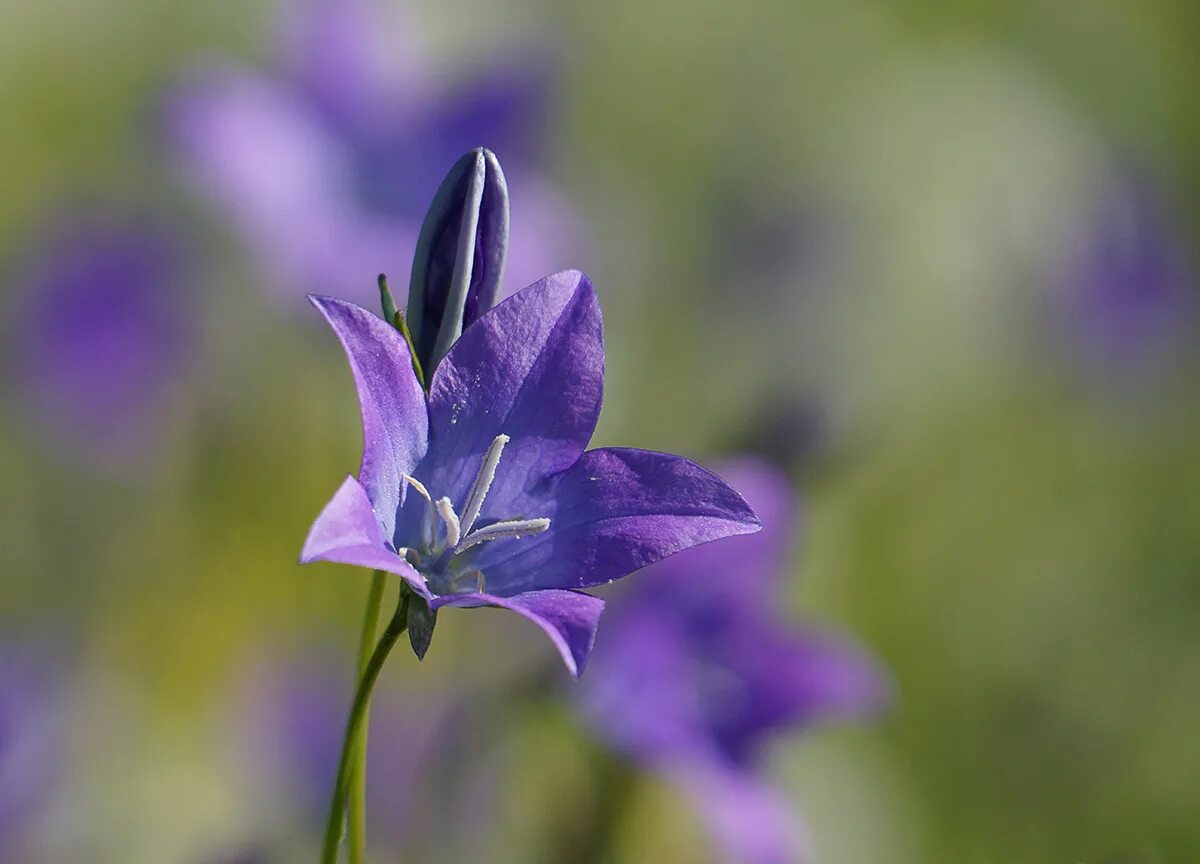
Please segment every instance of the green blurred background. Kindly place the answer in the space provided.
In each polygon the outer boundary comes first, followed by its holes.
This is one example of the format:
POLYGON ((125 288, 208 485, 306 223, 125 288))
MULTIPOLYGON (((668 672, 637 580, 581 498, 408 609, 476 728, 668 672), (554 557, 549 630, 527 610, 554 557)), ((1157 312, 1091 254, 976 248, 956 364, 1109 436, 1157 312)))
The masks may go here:
MULTIPOLYGON (((1200 416, 1192 281, 1167 336, 1154 333, 1117 360, 1077 348, 1078 321, 1063 321, 1059 276, 1096 208, 1130 165, 1154 183, 1165 220, 1189 257, 1200 221, 1200 6, 1187 1, 799 3, 622 0, 600 5, 425 3, 406 10, 447 76, 500 37, 544 43, 557 58, 546 170, 578 213, 607 324, 608 380, 598 442, 669 450, 707 461, 770 441, 786 458, 805 499, 806 521, 788 612, 848 629, 875 650, 896 680, 898 704, 878 725, 791 736, 771 750, 770 773, 797 801, 825 864, 932 862, 1185 862, 1199 860, 1200 694, 1200 416)), ((56 695, 44 722, 57 729, 62 771, 29 820, 31 861, 195 862, 314 859, 318 824, 303 824, 290 790, 248 757, 245 702, 277 658, 323 646, 346 696, 367 572, 294 563, 311 519, 359 455, 359 417, 342 356, 299 298, 282 310, 231 233, 184 191, 145 133, 155 104, 183 69, 210 55, 266 62, 277 12, 270 4, 8 2, 0 31, 0 241, 5 327, 19 329, 19 270, 45 210, 77 198, 152 207, 188 229, 198 265, 185 291, 195 355, 170 397, 162 439, 131 464, 95 464, 29 420, 9 375, 0 414, 0 637, 51 656, 56 695)), ((561 706, 510 707, 511 717, 469 737, 454 763, 423 773, 405 861, 551 861, 556 831, 594 806, 581 732, 561 706), (447 771, 462 785, 491 784, 485 807, 427 793, 447 771), (440 839, 433 825, 471 823, 477 836, 440 839)), ((425 662, 397 653, 382 686, 403 706, 481 690, 548 659, 539 635, 505 615, 447 615, 425 662)), ((648 778, 616 828, 621 861, 700 861, 710 850, 701 829, 670 790, 648 778)))

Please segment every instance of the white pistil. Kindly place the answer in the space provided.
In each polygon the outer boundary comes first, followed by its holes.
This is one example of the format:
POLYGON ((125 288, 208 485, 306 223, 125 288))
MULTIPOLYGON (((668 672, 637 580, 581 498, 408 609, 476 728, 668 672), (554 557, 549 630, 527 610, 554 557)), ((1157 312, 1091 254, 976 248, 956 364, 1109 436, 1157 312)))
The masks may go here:
POLYGON ((446 532, 447 546, 451 548, 458 546, 461 535, 461 527, 459 518, 455 511, 449 497, 442 497, 437 500, 435 504, 437 511, 445 526, 446 532))
POLYGON ((468 494, 461 520, 461 531, 464 536, 470 534, 494 478, 498 464, 505 446, 510 439, 508 435, 500 434, 493 440, 485 454, 478 474, 468 494))
POLYGON ((467 535, 454 549, 454 554, 459 554, 472 547, 481 543, 502 538, 517 538, 539 534, 549 529, 550 521, 547 517, 534 519, 503 521, 492 524, 479 529, 467 535))

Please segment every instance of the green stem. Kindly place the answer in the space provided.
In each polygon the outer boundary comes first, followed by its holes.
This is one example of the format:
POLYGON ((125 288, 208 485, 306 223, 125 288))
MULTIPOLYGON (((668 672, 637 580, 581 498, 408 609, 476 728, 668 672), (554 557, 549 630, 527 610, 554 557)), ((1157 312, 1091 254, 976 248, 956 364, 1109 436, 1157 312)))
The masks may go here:
POLYGON ((365 667, 349 714, 325 833, 322 860, 323 864, 336 864, 350 785, 350 778, 359 736, 363 727, 371 694, 386 659, 397 640, 406 630, 409 593, 402 589, 399 604, 365 667))
MULTIPOLYGON (((348 810, 349 858, 351 864, 362 864, 365 858, 366 842, 366 767, 368 743, 370 706, 368 702, 364 710, 361 730, 356 743, 351 771, 348 810)), ((356 680, 361 680, 366 671, 376 640, 379 612, 386 582, 384 571, 376 570, 373 574, 368 596, 362 631, 356 680)))

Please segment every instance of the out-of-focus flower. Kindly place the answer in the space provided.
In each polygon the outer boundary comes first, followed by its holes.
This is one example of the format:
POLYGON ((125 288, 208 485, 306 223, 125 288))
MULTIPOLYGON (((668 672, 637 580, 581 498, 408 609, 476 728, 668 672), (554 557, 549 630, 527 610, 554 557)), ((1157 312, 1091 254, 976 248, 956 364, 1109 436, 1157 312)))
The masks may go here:
MULTIPOLYGON (((284 797, 288 819, 307 826, 319 825, 328 805, 328 793, 337 772, 341 740, 346 721, 344 707, 353 689, 335 653, 306 650, 290 657, 262 663, 253 670, 242 698, 244 718, 238 725, 245 733, 239 744, 256 778, 268 778, 271 795, 284 797)), ((385 690, 374 698, 373 719, 374 737, 370 751, 369 792, 367 799, 376 823, 383 829, 375 838, 385 844, 405 837, 430 758, 451 736, 454 720, 448 700, 434 698, 406 699, 385 690)))
POLYGON ((284 6, 281 56, 273 70, 257 72, 217 65, 196 75, 168 97, 168 124, 173 143, 194 186, 223 211, 269 270, 277 287, 290 299, 305 291, 366 300, 376 272, 407 273, 425 209, 446 169, 459 154, 484 144, 505 158, 510 186, 520 191, 524 209, 508 264, 509 284, 520 287, 560 268, 577 244, 571 214, 538 169, 548 95, 543 61, 499 59, 454 86, 434 79, 413 33, 390 33, 367 0, 308 0, 284 6))
POLYGON ((56 711, 54 681, 57 677, 56 670, 45 665, 43 657, 10 644, 0 647, 0 861, 27 861, 48 799, 61 772, 64 755, 60 712, 56 711))
POLYGON ((759 755, 772 734, 831 721, 866 718, 880 710, 888 698, 888 683, 871 658, 861 649, 832 634, 784 624, 777 614, 776 588, 784 573, 794 526, 794 505, 787 481, 760 462, 747 461, 730 464, 723 472, 759 514, 764 527, 760 533, 685 552, 651 568, 613 609, 601 651, 579 693, 582 714, 597 734, 619 752, 673 779, 692 798, 733 861, 771 864, 801 860, 805 843, 798 819, 783 797, 755 775, 759 755))
POLYGON ((1192 325, 1196 299, 1194 275, 1183 244, 1153 187, 1144 179, 1126 176, 1104 197, 1068 251, 1068 260, 1062 281, 1068 324, 1087 360, 1104 371, 1120 373, 1143 367, 1176 349, 1192 325))
POLYGON ((109 220, 93 215, 76 215, 52 226, 39 241, 20 285, 13 348, 14 384, 40 420, 74 451, 95 459, 139 457, 160 435, 173 386, 184 369, 190 348, 187 304, 183 293, 181 252, 172 237, 159 224, 136 218, 109 220))
POLYGON ((315 522, 302 552, 302 561, 326 560, 380 569, 400 575, 417 598, 410 608, 409 630, 419 654, 427 644, 428 628, 414 627, 411 609, 436 612, 440 607, 493 605, 514 610, 538 624, 553 640, 570 672, 579 674, 590 652, 603 601, 577 590, 607 583, 671 554, 706 541, 757 530, 758 520, 740 496, 713 474, 681 457, 632 449, 605 448, 584 452, 600 413, 604 356, 600 308, 589 280, 577 271, 552 275, 523 290, 480 317, 456 341, 434 372, 427 397, 412 369, 410 352, 403 336, 378 317, 357 306, 323 297, 313 301, 335 330, 349 357, 362 407, 364 454, 358 479, 349 476, 315 522))

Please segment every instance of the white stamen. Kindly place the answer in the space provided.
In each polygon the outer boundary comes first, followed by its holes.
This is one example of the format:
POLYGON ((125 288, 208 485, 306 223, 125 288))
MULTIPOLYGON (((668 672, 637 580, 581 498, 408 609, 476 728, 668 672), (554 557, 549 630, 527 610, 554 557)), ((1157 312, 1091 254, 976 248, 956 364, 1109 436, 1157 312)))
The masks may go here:
POLYGON ((454 553, 458 554, 478 544, 492 540, 510 537, 515 538, 539 534, 547 530, 550 525, 550 518, 536 518, 525 520, 517 520, 498 522, 479 529, 465 537, 454 549, 454 553))
POLYGON ((432 508, 433 504, 431 496, 426 487, 419 481, 407 474, 401 474, 402 479, 422 496, 430 506, 424 510, 421 526, 424 547, 428 548, 432 545, 434 538, 434 528, 432 516, 432 508))
POLYGON ((435 503, 436 509, 444 524, 446 529, 447 545, 452 548, 458 545, 461 535, 461 527, 459 517, 455 512, 449 497, 441 497, 435 503))
POLYGON ((432 500, 430 494, 424 485, 413 477, 407 474, 400 474, 403 480, 410 485, 432 505, 432 500))
POLYGON ((510 439, 508 435, 500 434, 492 442, 485 454, 478 474, 468 494, 461 520, 461 531, 463 535, 469 534, 478 516, 488 491, 494 479, 497 466, 504 448, 510 439))

